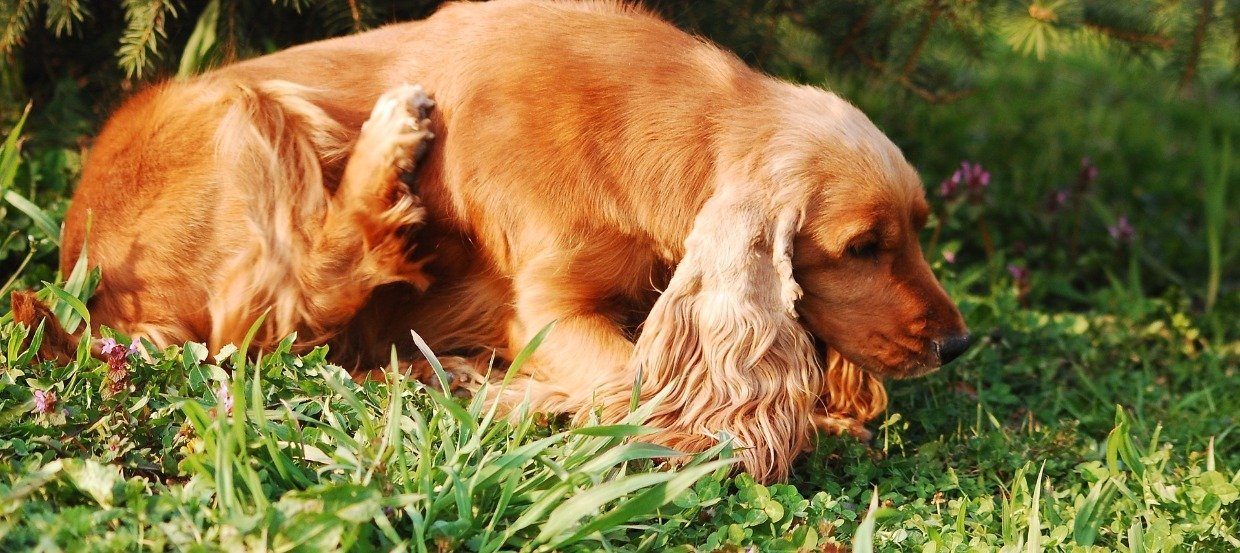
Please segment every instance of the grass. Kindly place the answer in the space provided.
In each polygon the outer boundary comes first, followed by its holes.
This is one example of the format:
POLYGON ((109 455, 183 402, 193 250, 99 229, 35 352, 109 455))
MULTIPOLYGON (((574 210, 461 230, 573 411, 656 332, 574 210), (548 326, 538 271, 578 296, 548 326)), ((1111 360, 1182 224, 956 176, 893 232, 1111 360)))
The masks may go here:
POLYGON ((356 385, 319 350, 301 357, 288 353, 289 342, 251 363, 234 350, 214 356, 195 344, 126 357, 120 378, 109 364, 84 355, 65 368, 37 362, 20 346, 27 333, 10 323, 1 328, 0 425, 0 549, 195 549, 490 551, 587 550, 685 551, 712 550, 811 551, 841 545, 905 551, 1028 550, 1228 551, 1240 546, 1240 449, 1235 438, 1240 402, 1227 385, 1236 382, 1240 345, 1206 346, 1192 324, 1011 310, 1016 295, 1009 289, 961 302, 973 325, 995 323, 989 342, 950 368, 922 381, 893 384, 892 408, 871 444, 825 435, 796 468, 792 483, 763 486, 746 475, 728 476, 725 446, 671 472, 652 463, 673 452, 626 439, 643 433, 640 410, 623 424, 572 429, 534 414, 511 423, 495 418, 480 400, 458 400, 404 379, 356 385), (35 390, 56 392, 56 408, 37 414, 35 390))
MULTIPOLYGON (((29 352, 5 360, 3 404, 5 465, 0 466, 0 543, 5 550, 83 546, 89 549, 173 548, 314 550, 361 548, 496 551, 514 542, 530 549, 594 548, 628 529, 615 527, 616 520, 636 525, 707 474, 723 474, 731 461, 714 459, 721 451, 708 452, 674 472, 633 470, 671 452, 665 448, 624 440, 641 433, 642 408, 620 424, 563 430, 530 415, 511 425, 486 408, 481 396, 465 403, 398 376, 385 383, 356 386, 341 369, 325 364, 322 349, 302 358, 289 354, 290 340, 252 364, 236 351, 209 358, 201 345, 150 352, 151 363, 137 353, 104 363, 92 359, 60 369, 28 364, 29 352), (55 405, 41 410, 33 390, 56 393, 55 405)), ((24 332, 6 333, 8 352, 19 351, 24 332)))

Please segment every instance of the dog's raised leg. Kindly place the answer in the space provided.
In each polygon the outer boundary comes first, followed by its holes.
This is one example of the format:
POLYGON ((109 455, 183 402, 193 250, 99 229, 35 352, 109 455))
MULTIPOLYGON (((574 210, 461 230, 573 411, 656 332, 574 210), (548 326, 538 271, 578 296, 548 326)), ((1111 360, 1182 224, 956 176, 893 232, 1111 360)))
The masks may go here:
MULTIPOLYGON (((322 145, 340 127, 306 98, 311 93, 287 84, 263 83, 252 110, 268 119, 283 117, 284 125, 269 133, 270 149, 283 154, 278 162, 284 166, 300 163, 301 172, 280 180, 281 174, 252 186, 251 222, 259 245, 241 252, 228 265, 212 306, 212 347, 239 341, 261 309, 272 308, 257 344, 263 346, 296 331, 302 344, 324 343, 355 315, 378 285, 405 281, 423 289, 428 283, 419 261, 410 259, 411 237, 424 220, 425 210, 405 181, 411 182, 417 159, 432 138, 427 117, 433 104, 420 87, 403 85, 382 94, 352 148, 337 189, 329 195, 321 183, 317 167, 325 149, 322 145), (315 143, 316 158, 311 162, 299 162, 306 140, 315 143)), ((239 175, 237 179, 255 181, 261 177, 239 175)), ((263 119, 252 117, 251 125, 261 126, 263 119)))
POLYGON ((413 245, 408 238, 424 221, 425 213, 421 200, 410 188, 417 162, 433 138, 427 117, 433 104, 420 87, 405 85, 389 91, 380 97, 363 127, 347 163, 338 189, 330 199, 322 229, 315 237, 311 265, 303 274, 310 296, 308 316, 335 326, 346 322, 363 304, 375 287, 391 282, 404 281, 423 289, 430 284, 422 270, 423 261, 412 261, 408 254, 413 245))
POLYGON ((417 160, 424 154, 432 138, 427 117, 433 104, 419 86, 403 85, 387 92, 377 101, 370 117, 364 125, 347 163, 339 187, 330 200, 322 232, 315 238, 314 255, 320 266, 314 271, 317 283, 329 291, 325 296, 342 298, 361 291, 365 297, 375 285, 404 280, 424 289, 429 283, 422 271, 422 262, 412 262, 406 255, 412 245, 406 237, 424 222, 425 212, 421 200, 411 189, 417 160))

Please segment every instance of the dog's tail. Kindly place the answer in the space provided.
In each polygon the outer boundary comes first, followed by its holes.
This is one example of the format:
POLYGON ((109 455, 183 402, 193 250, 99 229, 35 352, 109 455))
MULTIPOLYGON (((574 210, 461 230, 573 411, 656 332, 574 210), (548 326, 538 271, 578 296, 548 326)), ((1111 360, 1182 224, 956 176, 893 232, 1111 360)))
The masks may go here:
POLYGON ((35 293, 28 291, 13 291, 10 297, 14 320, 30 329, 31 333, 23 344, 23 349, 30 346, 34 331, 42 325, 43 331, 42 338, 37 354, 38 359, 54 361, 60 364, 66 364, 76 357, 78 338, 66 331, 52 311, 36 297, 35 293))

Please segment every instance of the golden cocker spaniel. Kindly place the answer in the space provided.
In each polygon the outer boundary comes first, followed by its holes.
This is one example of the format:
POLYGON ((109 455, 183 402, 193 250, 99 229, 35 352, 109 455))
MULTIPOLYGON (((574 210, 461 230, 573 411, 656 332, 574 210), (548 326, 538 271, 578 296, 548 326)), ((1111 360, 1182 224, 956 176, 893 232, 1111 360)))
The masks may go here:
POLYGON ((240 339, 260 312, 272 309, 258 341, 264 347, 295 330, 303 346, 327 343, 336 362, 362 370, 381 366, 392 342, 412 361, 411 328, 439 352, 463 352, 460 366, 482 366, 492 350, 508 360, 548 323, 557 325, 498 402, 529 398, 533 409, 616 420, 627 411, 638 374, 643 399, 666 392, 650 423, 663 429, 648 439, 690 452, 707 448, 724 432, 734 437, 745 468, 761 480, 782 479, 816 428, 857 432, 886 407, 882 378, 919 376, 958 356, 970 344, 963 320, 922 257, 917 236, 929 213, 919 178, 896 147, 859 110, 827 91, 764 77, 717 47, 634 7, 612 2, 501 0, 447 6, 430 18, 294 48, 146 90, 117 111, 97 140, 65 225, 62 267, 69 267, 88 240, 88 260, 103 269, 103 284, 92 301, 93 320, 164 345, 197 339, 215 348, 240 339))

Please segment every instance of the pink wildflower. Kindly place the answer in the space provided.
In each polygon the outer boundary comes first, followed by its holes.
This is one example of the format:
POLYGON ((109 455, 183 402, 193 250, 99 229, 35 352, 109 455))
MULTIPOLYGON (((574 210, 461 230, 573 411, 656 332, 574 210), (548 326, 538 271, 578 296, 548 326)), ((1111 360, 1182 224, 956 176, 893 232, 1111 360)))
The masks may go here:
POLYGON ((1051 213, 1055 213, 1064 207, 1067 203, 1070 197, 1070 190, 1066 189, 1062 189, 1053 191, 1048 195, 1047 204, 1047 210, 1051 213))
POLYGON ((112 338, 103 338, 100 342, 102 355, 111 356, 120 347, 116 340, 112 338))
POLYGON ((108 370, 105 376, 103 395, 105 399, 109 399, 125 391, 128 387, 130 382, 128 357, 131 353, 132 348, 127 348, 118 344, 114 338, 103 338, 101 342, 101 351, 108 366, 108 370))
POLYGON ((34 393, 35 405, 33 413, 48 415, 52 413, 55 409, 58 398, 55 392, 51 390, 36 390, 34 393))
POLYGON ((952 176, 942 182, 939 189, 940 196, 946 199, 952 199, 956 195, 961 183, 961 173, 958 169, 952 176))
POLYGON ((1029 275, 1028 269, 1022 266, 1014 264, 1009 264, 1007 267, 1008 272, 1017 283, 1020 284, 1024 283, 1027 279, 1029 275))
POLYGON ((969 200, 974 203, 981 203, 985 189, 989 186, 991 175, 981 164, 967 161, 963 161, 960 167, 947 179, 940 184, 939 195, 946 199, 953 199, 963 190, 967 192, 969 200))
POLYGON ((1126 215, 1120 216, 1115 225, 1108 227, 1108 233, 1112 238, 1121 244, 1131 242, 1135 234, 1135 228, 1130 224, 1126 215))
POLYGON ((1088 157, 1083 157, 1080 164, 1080 170, 1078 174, 1076 185, 1077 190, 1083 192, 1087 190, 1098 177, 1099 173, 1098 169, 1088 157))
POLYGON ((216 392, 217 405, 220 406, 227 415, 231 415, 233 406, 233 397, 229 386, 227 382, 221 381, 216 392))

